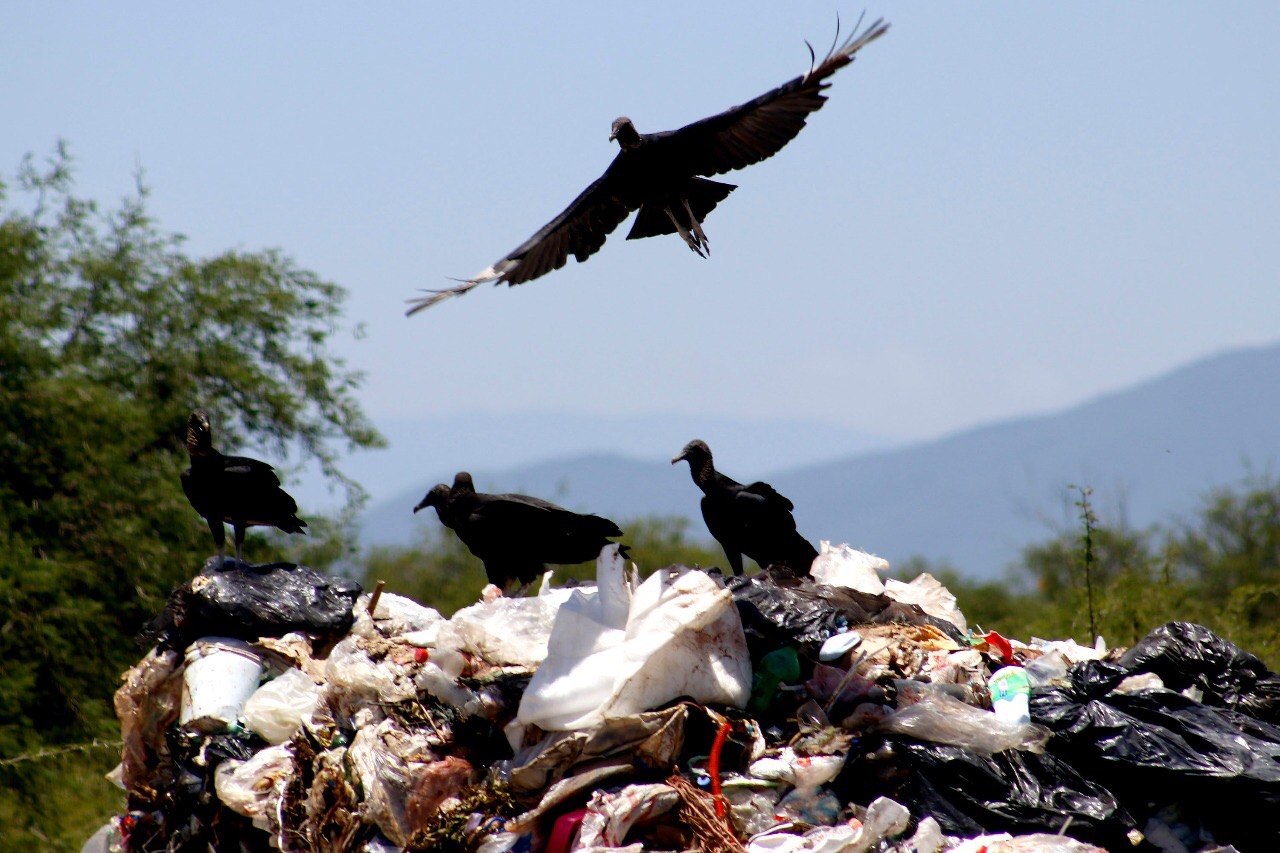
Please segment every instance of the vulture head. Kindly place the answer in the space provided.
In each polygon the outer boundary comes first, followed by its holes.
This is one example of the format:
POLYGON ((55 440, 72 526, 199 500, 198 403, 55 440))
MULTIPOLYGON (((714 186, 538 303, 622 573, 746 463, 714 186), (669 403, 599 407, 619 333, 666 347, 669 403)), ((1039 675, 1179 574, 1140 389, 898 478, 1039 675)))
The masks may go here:
POLYGON ((629 117, 619 117, 613 121, 609 141, 616 140, 623 149, 637 148, 640 142, 640 136, 629 117))
POLYGON ((454 494, 475 494, 475 487, 472 477, 466 470, 456 473, 451 492, 454 494))
POLYGON ((192 411, 188 420, 186 438, 186 447, 190 456, 206 456, 212 451, 211 434, 211 428, 208 413, 202 407, 192 411))
POLYGON ((414 514, 425 507, 435 507, 438 514, 446 504, 448 500, 450 492, 450 487, 442 483, 433 486, 419 503, 413 508, 414 514))
POLYGON ((688 461, 691 473, 695 481, 701 484, 712 476, 714 470, 711 451, 705 442, 696 439, 691 441, 671 460, 673 464, 683 461, 688 461))
POLYGON ((692 440, 671 460, 672 464, 687 460, 693 468, 701 467, 702 463, 712 460, 712 455, 708 445, 700 440, 692 440))

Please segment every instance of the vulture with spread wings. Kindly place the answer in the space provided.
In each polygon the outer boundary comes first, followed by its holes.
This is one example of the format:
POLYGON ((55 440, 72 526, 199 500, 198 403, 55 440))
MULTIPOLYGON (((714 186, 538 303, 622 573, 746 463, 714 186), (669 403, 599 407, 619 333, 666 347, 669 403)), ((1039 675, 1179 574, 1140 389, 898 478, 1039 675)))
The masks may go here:
POLYGON ((472 278, 448 289, 429 291, 427 296, 411 299, 409 315, 489 281, 517 285, 564 266, 570 253, 581 263, 601 248, 607 236, 634 211, 639 211, 627 240, 677 233, 695 253, 706 258, 709 248, 702 221, 737 186, 700 177, 721 174, 757 163, 777 153, 802 130, 809 114, 823 107, 828 76, 852 62, 858 50, 888 30, 888 24, 878 20, 860 33, 834 46, 822 62, 811 66, 809 72, 741 105, 675 130, 648 134, 640 133, 628 117, 614 120, 609 138, 622 148, 605 172, 564 210, 520 246, 472 278))

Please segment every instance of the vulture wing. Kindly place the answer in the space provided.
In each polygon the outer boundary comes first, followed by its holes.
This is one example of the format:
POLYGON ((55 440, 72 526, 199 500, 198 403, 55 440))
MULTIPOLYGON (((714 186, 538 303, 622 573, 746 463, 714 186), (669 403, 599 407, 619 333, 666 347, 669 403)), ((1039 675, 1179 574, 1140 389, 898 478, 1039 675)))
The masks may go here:
POLYGON ((602 247, 607 236, 639 206, 639 199, 629 198, 615 168, 618 161, 617 157, 603 175, 589 186, 562 212, 514 250, 478 274, 455 287, 432 291, 426 296, 409 300, 411 305, 405 314, 410 315, 448 298, 465 293, 479 284, 490 281, 518 285, 564 266, 570 253, 581 263, 602 247))
POLYGON ((793 503, 767 483, 763 482, 755 482, 746 487, 738 494, 738 499, 746 505, 771 510, 775 512, 791 512, 794 508, 793 503))
POLYGON ((859 35, 855 33, 843 43, 835 45, 823 61, 808 72, 748 102, 676 130, 648 135, 648 139, 667 148, 670 158, 688 167, 691 174, 715 175, 746 167, 774 155, 796 136, 805 125, 808 115, 822 107, 827 97, 821 91, 830 85, 825 79, 852 62, 857 51, 886 32, 889 25, 881 20, 876 21, 859 35))
POLYGON ((279 487, 281 483, 270 464, 252 458, 236 456, 224 457, 223 470, 226 476, 233 479, 228 482, 234 482, 237 488, 267 490, 279 487))

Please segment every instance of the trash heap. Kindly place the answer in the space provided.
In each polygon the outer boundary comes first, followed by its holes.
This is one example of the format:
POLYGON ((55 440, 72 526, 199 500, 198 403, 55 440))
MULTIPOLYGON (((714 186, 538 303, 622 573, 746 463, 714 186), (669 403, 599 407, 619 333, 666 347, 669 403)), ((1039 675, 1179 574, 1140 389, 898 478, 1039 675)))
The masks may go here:
POLYGON ((641 580, 610 545, 600 556, 596 585, 552 590, 546 578, 537 596, 507 599, 494 590, 449 618, 402 596, 364 594, 358 585, 290 564, 255 567, 211 564, 173 596, 149 634, 157 646, 127 674, 114 700, 125 744, 114 779, 128 791, 128 808, 85 844, 85 851, 476 851, 480 853, 671 850, 844 853, 1171 851, 1276 849, 1280 787, 1280 678, 1254 657, 1199 626, 1171 622, 1126 651, 1033 639, 1028 645, 971 629, 949 592, 931 576, 881 583, 879 557, 825 543, 808 579, 775 569, 727 580, 695 569, 671 567, 641 580))

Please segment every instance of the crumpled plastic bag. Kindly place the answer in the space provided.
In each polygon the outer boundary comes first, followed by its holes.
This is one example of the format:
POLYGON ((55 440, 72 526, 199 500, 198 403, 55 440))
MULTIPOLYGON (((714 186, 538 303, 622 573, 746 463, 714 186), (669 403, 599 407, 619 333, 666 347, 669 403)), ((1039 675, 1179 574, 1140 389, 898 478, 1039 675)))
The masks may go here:
POLYGON ((816 582, 824 585, 848 588, 872 595, 879 595, 885 593, 885 585, 881 580, 878 573, 889 569, 890 565, 885 559, 854 548, 847 544, 834 545, 823 539, 820 543, 820 553, 811 566, 810 577, 816 582))
POLYGON ((855 626, 864 637, 864 650, 869 635, 862 625, 930 625, 957 642, 967 641, 967 636, 949 621, 929 615, 916 605, 899 602, 884 594, 872 594, 845 587, 830 586, 773 569, 767 569, 754 575, 732 578, 727 581, 739 610, 746 635, 755 658, 784 645, 799 644, 807 650, 809 657, 816 658, 822 643, 833 635, 844 632, 855 626))
POLYGON ((565 776, 575 765, 617 757, 651 769, 665 770, 678 761, 683 745, 690 705, 683 703, 657 711, 649 711, 631 716, 606 720, 592 730, 550 732, 538 743, 519 752, 514 758, 509 775, 509 783, 514 791, 524 793, 542 790, 565 776))
POLYGON ((762 779, 785 782, 799 789, 811 790, 829 782, 843 770, 845 755, 798 755, 794 749, 788 746, 779 750, 777 754, 758 759, 749 766, 749 771, 752 776, 762 779))
POLYGON ((385 592, 379 595, 377 603, 372 614, 368 614, 368 603, 372 596, 366 593, 360 597, 355 608, 359 623, 365 632, 372 626, 384 637, 397 637, 417 631, 426 630, 447 620, 434 608, 425 606, 407 597, 385 592))
POLYGON ((865 819, 860 824, 840 823, 818 826, 800 835, 780 830, 765 832, 752 837, 746 845, 747 853, 865 853, 885 839, 905 832, 910 822, 911 815, 907 808, 887 797, 878 797, 868 807, 865 819))
POLYGON ((387 705, 413 698, 418 691, 412 677, 399 669, 374 660, 361 646, 360 637, 353 633, 343 638, 331 651, 325 666, 326 693, 340 709, 349 711, 373 700, 380 704, 387 705))
MULTIPOLYGON (((1133 818, 1111 791, 1085 777, 1071 764, 1050 754, 1008 750, 984 756, 961 747, 892 736, 888 740, 895 800, 910 804, 914 815, 931 814, 947 835, 967 838, 991 832, 1057 832, 1069 816, 1071 836, 1117 850, 1131 848, 1127 832, 1137 827, 1133 818)), ((850 773, 871 789, 858 791, 857 796, 868 796, 889 781, 878 781, 865 763, 850 767, 850 773)))
POLYGON ((277 811, 281 797, 296 769, 293 754, 285 746, 273 746, 261 750, 246 761, 226 760, 217 765, 214 778, 216 794, 223 804, 235 812, 251 819, 255 827, 273 834, 280 830, 277 811))
POLYGON ((1172 622, 1154 630, 1123 654, 1117 664, 1128 671, 1154 673, 1172 690, 1181 691, 1193 686, 1202 690, 1202 702, 1234 709, 1271 723, 1280 723, 1280 676, 1269 670, 1261 660, 1202 626, 1186 622, 1172 622))
POLYGON ((359 781, 363 796, 362 813, 375 823, 387 838, 399 845, 408 845, 413 831, 432 817, 446 800, 459 794, 465 786, 474 780, 475 772, 470 763, 458 756, 438 756, 432 751, 427 737, 419 733, 405 731, 389 718, 373 726, 366 726, 357 732, 347 752, 347 758, 359 781))
POLYGON ((885 718, 879 725, 880 730, 906 735, 930 742, 954 745, 983 756, 1012 749, 1042 752, 1051 732, 1046 727, 1033 723, 1012 722, 999 718, 994 712, 976 708, 937 689, 922 685, 917 696, 907 697, 899 690, 899 709, 885 718))
POLYGON ((958 609, 956 597, 939 581, 930 573, 921 573, 908 583, 892 579, 885 582, 885 594, 901 603, 917 605, 929 615, 949 622, 962 632, 968 632, 967 622, 962 612, 958 609))
MULTIPOLYGON (((1031 690, 1031 717, 1055 732, 1049 747, 1091 778, 1103 779, 1139 819, 1168 804, 1194 802, 1197 821, 1220 843, 1240 843, 1247 848, 1253 839, 1275 836, 1274 815, 1280 808, 1280 726, 1256 718, 1239 710, 1201 703, 1173 689, 1160 688, 1123 692, 1115 689, 1136 673, 1124 666, 1089 660, 1071 667, 1065 685, 1031 690)), ((1225 648, 1220 637, 1206 636, 1208 656, 1225 648)), ((1170 672, 1176 683, 1188 681, 1188 676, 1170 672)))
POLYGON ((551 731, 591 729, 607 718, 630 716, 686 695, 697 702, 744 706, 750 694, 751 667, 742 627, 730 593, 702 571, 680 567, 657 572, 638 585, 625 579, 625 565, 615 544, 603 549, 597 564, 597 589, 577 589, 558 612, 548 644, 548 655, 530 681, 517 714, 518 722, 551 731))
POLYGON ((294 735, 315 708, 323 693, 322 688, 314 683, 310 677, 298 669, 290 669, 257 689, 246 702, 242 714, 246 727, 273 745, 284 743, 294 735))
POLYGON ((572 595, 573 589, 552 589, 545 576, 537 596, 518 598, 501 596, 462 608, 455 613, 450 621, 462 648, 491 664, 536 667, 546 658, 551 630, 559 609, 572 595))
POLYGON ((167 758, 168 748, 164 734, 178 718, 182 699, 183 683, 182 656, 176 652, 153 649, 144 659, 124 674, 124 683, 114 694, 114 710, 120 722, 123 741, 121 775, 124 786, 131 791, 163 791, 172 786, 174 777, 172 764, 167 758), (163 752, 166 760, 161 761, 156 758, 163 752))
POLYGON ((158 643, 162 649, 182 649, 198 638, 211 635, 253 640, 263 637, 278 637, 293 631, 343 634, 352 626, 354 604, 361 591, 360 584, 345 578, 327 576, 307 567, 288 563, 253 566, 228 562, 219 565, 215 556, 208 561, 197 576, 171 594, 161 614, 143 633, 143 638, 158 643))
POLYGON ((678 793, 664 783, 629 785, 616 792, 594 791, 587 805, 587 814, 583 817, 575 849, 601 847, 619 847, 634 825, 648 822, 672 810, 681 802, 678 793))

